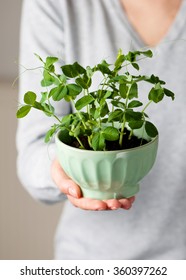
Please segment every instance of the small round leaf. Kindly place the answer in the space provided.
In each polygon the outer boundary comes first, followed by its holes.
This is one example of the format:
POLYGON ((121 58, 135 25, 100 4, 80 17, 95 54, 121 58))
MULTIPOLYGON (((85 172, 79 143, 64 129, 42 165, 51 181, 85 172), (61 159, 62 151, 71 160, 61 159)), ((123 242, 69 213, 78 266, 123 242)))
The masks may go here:
POLYGON ((114 127, 108 127, 104 129, 102 133, 104 138, 105 138, 105 140, 111 141, 115 141, 119 139, 119 133, 118 129, 117 129, 114 127))
POLYGON ((37 97, 35 93, 31 91, 29 91, 25 93, 24 98, 24 102, 28 105, 33 105, 36 100, 36 96, 37 97))
POLYGON ((26 105, 24 106, 23 106, 18 110, 16 114, 17 118, 22 118, 26 116, 30 111, 31 110, 31 106, 30 105, 26 105))
POLYGON ((146 121, 145 126, 146 133, 151 137, 156 137, 158 135, 158 131, 154 124, 150 123, 152 122, 146 121))

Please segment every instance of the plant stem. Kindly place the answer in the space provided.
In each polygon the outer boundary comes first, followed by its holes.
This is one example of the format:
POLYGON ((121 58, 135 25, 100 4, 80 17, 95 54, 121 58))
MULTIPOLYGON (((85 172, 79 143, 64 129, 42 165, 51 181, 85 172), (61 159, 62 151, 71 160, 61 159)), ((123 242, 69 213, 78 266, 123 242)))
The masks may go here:
MULTIPOLYGON (((87 127, 82 117, 80 112, 77 110, 77 113, 79 117, 82 122, 83 125, 86 130, 87 128, 87 127)), ((71 98, 71 103, 72 101, 74 108, 75 106, 75 104, 73 100, 71 98)))
MULTIPOLYGON (((90 118, 90 107, 88 103, 87 108, 87 113, 89 116, 90 118)), ((85 95, 89 96, 87 95, 89 95, 89 90, 87 88, 85 91, 85 95)))
POLYGON ((144 138, 143 137, 145 129, 145 126, 143 126, 142 137, 141 136, 140 146, 141 146, 144 138))
MULTIPOLYGON (((124 114, 122 126, 120 135, 119 142, 120 147, 122 147, 123 142, 123 138, 125 126, 126 124, 125 111, 124 113, 124 114)), ((131 86, 131 84, 128 88, 126 96, 125 109, 126 110, 128 107, 128 96, 131 86)))
POLYGON ((144 113, 144 112, 147 108, 152 102, 152 100, 150 100, 145 106, 143 110, 140 112, 144 113))
POLYGON ((91 136, 86 137, 88 138, 88 142, 90 147, 92 148, 91 141, 91 136))
POLYGON ((119 143, 120 147, 122 147, 123 139, 124 132, 126 120, 125 121, 125 117, 124 115, 124 120, 122 124, 121 133, 120 132, 119 143))
POLYGON ((79 138, 78 135, 76 138, 79 143, 81 147, 81 148, 85 149, 84 145, 83 144, 79 138))
POLYGON ((52 116, 60 123, 61 123, 60 119, 55 115, 53 114, 52 116))
POLYGON ((129 135, 129 139, 130 141, 133 134, 133 130, 131 130, 129 135))
POLYGON ((62 83, 60 79, 56 73, 54 72, 49 71, 48 68, 44 67, 42 68, 47 71, 49 75, 50 74, 52 77, 57 77, 55 78, 59 81, 60 85, 62 83))

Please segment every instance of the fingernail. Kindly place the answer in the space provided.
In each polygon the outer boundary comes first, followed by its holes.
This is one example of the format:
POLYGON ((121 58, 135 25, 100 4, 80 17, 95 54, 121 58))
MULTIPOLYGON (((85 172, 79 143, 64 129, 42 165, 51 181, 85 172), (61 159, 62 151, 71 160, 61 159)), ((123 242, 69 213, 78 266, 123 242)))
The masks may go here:
POLYGON ((115 207, 111 207, 111 210, 117 210, 119 208, 115 207))
POLYGON ((68 190, 70 195, 76 198, 77 198, 77 194, 75 189, 70 187, 68 190))

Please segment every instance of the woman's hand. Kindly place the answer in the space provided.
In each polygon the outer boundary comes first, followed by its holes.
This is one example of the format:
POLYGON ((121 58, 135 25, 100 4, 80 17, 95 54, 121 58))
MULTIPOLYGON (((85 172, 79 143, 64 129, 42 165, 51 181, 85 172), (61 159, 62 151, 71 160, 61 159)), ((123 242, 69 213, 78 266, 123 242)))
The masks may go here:
POLYGON ((72 204, 76 207, 80 208, 84 210, 115 210, 121 208, 126 210, 130 209, 136 197, 132 197, 127 199, 118 199, 120 200, 115 199, 103 200, 105 201, 92 199, 82 197, 82 195, 80 187, 68 177, 62 168, 57 160, 54 160, 51 167, 51 174, 53 179, 55 183, 61 191, 62 192, 67 195, 67 197, 72 204))

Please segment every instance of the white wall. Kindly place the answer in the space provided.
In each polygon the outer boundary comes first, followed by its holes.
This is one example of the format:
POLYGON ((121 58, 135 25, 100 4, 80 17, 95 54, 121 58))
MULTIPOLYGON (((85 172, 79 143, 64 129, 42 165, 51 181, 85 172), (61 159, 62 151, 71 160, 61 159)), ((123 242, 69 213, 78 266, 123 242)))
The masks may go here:
POLYGON ((18 181, 16 173, 16 154, 15 141, 16 125, 17 93, 17 87, 13 88, 12 83, 17 75, 17 66, 14 62, 18 57, 19 28, 19 24, 21 8, 21 0, 0 0, 0 109, 0 197, 0 259, 53 259, 53 240, 55 229, 61 210, 62 205, 49 206, 43 205, 33 200, 26 192, 18 181))
POLYGON ((19 31, 19 26, 21 9, 21 5, 22 1, 20 0, 0 0, 0 66, 1 64, 0 71, 0 77, 5 79, 9 78, 10 79, 14 78, 17 72, 17 66, 14 62, 18 60, 18 53, 19 31))

